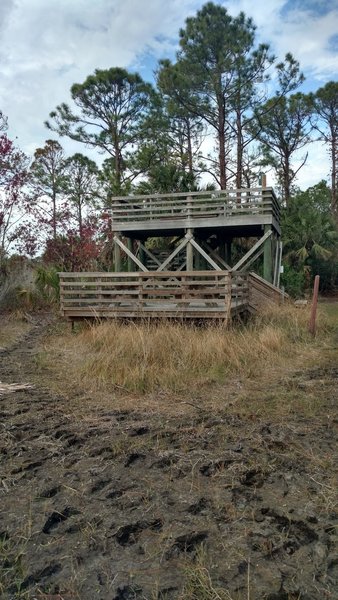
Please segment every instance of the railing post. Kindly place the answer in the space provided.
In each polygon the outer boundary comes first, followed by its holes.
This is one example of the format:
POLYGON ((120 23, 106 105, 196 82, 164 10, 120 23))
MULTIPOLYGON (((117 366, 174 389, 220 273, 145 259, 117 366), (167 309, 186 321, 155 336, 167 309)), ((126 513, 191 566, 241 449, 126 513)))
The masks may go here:
POLYGON ((192 206, 193 200, 192 196, 187 196, 187 218, 189 222, 192 216, 192 212, 193 204, 192 206))
POLYGON ((316 317, 318 298, 320 276, 316 274, 314 282, 313 299, 312 303, 310 319, 309 326, 309 332, 314 336, 315 336, 316 330, 316 317))
POLYGON ((231 321, 232 303, 232 274, 229 270, 226 274, 227 278, 226 289, 227 287, 226 303, 225 307, 226 313, 226 324, 227 324, 231 321))
POLYGON ((142 310, 143 308, 143 291, 144 281, 140 273, 138 277, 138 285, 139 283, 138 289, 138 293, 139 309, 142 310))
POLYGON ((104 299, 104 295, 102 293, 102 277, 98 277, 97 280, 97 286, 98 298, 101 302, 100 301, 100 305, 102 305, 102 300, 104 299))
POLYGON ((64 280, 63 276, 59 274, 60 288, 60 311, 62 316, 64 316, 64 305, 63 301, 64 297, 63 291, 64 289, 64 285, 63 287, 64 280))

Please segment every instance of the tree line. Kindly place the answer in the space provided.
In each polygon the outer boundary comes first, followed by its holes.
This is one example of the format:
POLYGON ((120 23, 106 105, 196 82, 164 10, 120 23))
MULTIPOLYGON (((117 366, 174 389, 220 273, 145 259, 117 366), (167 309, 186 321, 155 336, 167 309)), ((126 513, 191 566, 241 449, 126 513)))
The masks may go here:
MULTIPOLYGON (((289 52, 280 62, 267 43, 257 43, 255 24, 243 12, 233 18, 224 7, 208 1, 193 17, 188 18, 179 33, 179 48, 174 61, 162 58, 157 65, 154 85, 144 81, 139 75, 118 67, 96 71, 70 89, 71 102, 61 104, 52 111, 46 125, 51 132, 79 142, 79 147, 95 149, 104 156, 100 166, 80 152, 67 158, 59 141, 48 139, 42 148, 37 149, 32 160, 25 156, 6 135, 6 118, 0 115, 0 253, 3 258, 9 245, 15 242, 19 250, 34 255, 43 237, 46 250, 55 261, 64 253, 67 239, 70 254, 77 248, 79 260, 109 251, 109 229, 105 220, 97 221, 98 209, 109 208, 113 196, 137 193, 165 193, 200 189, 207 173, 211 179, 210 187, 225 189, 257 186, 261 170, 273 169, 281 199, 287 215, 284 226, 289 227, 295 197, 300 198, 296 185, 297 175, 307 159, 309 143, 319 139, 327 146, 330 172, 330 187, 319 187, 332 231, 338 219, 337 181, 338 139, 338 82, 331 81, 312 94, 303 94, 298 90, 304 80, 298 61, 289 52)), ((306 251, 298 252, 298 260, 306 260, 306 252, 326 249, 325 242, 311 239, 305 245, 306 251)), ((295 252, 303 247, 298 239, 295 252)))

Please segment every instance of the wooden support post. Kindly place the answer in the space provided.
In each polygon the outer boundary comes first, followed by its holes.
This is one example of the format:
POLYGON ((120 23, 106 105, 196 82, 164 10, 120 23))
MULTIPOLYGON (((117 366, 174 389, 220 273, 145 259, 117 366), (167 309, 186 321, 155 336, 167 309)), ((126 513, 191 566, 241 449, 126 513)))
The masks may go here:
POLYGON ((231 257, 232 251, 232 240, 227 240, 225 244, 225 249, 224 247, 225 253, 225 261, 228 265, 232 265, 231 264, 232 255, 231 257))
POLYGON ((121 272, 121 249, 116 240, 120 238, 120 234, 116 233, 114 237, 114 268, 115 272, 121 272))
POLYGON ((316 274, 314 282, 313 299, 312 303, 310 319, 309 326, 309 332, 314 336, 315 336, 316 330, 316 317, 318 298, 320 276, 316 274))
POLYGON ((140 259, 142 263, 146 265, 145 260, 147 255, 157 266, 159 266, 161 265, 161 263, 157 258, 150 250, 146 248, 147 247, 140 242, 139 243, 140 255, 140 259), (141 250, 142 251, 143 261, 141 258, 141 250))
MULTIPOLYGON (((220 271, 222 270, 214 260, 213 261, 209 255, 198 245, 196 241, 192 238, 190 242, 191 244, 205 259, 216 271, 220 271)), ((189 270, 188 267, 187 270, 189 270)))
POLYGON ((279 241, 276 235, 274 235, 273 238, 274 254, 273 275, 273 285, 277 285, 278 270, 278 266, 279 260, 278 262, 279 250, 279 241))
POLYGON ((139 260, 128 248, 125 244, 123 244, 119 237, 115 235, 114 238, 115 246, 117 245, 126 253, 128 257, 130 257, 135 264, 141 269, 139 270, 146 272, 147 270, 146 268, 139 260))
POLYGON ((142 275, 139 275, 138 280, 138 309, 141 310, 143 309, 143 295, 144 287, 146 283, 141 276, 142 275))
POLYGON ((228 271, 227 277, 226 284, 225 282, 226 290, 225 296, 226 310, 226 326, 227 326, 231 323, 232 311, 232 273, 228 271))
POLYGON ((144 240, 144 242, 139 241, 139 248, 138 257, 142 264, 147 268, 147 257, 146 248, 145 243, 146 245, 146 240, 144 240))
MULTIPOLYGON (((195 255, 195 270, 197 271, 202 270, 201 263, 201 258, 202 258, 199 252, 198 251, 195 255)), ((199 242, 200 244, 202 243, 200 242, 199 242)))
MULTIPOLYGON (((132 272, 134 271, 133 262, 129 255, 128 257, 127 262, 127 268, 128 272, 132 272)), ((129 237, 127 239, 127 246, 130 252, 133 253, 133 239, 129 237)))
POLYGON ((257 252, 257 253, 252 256, 245 264, 243 271, 248 271, 249 267, 263 254, 264 248, 265 247, 260 247, 257 252))
POLYGON ((182 242, 176 248, 165 260, 156 270, 157 271, 163 271, 170 263, 173 259, 188 243, 191 238, 191 234, 186 234, 182 242))
MULTIPOLYGON (((234 271, 238 270, 243 267, 243 266, 257 251, 267 240, 269 240, 272 234, 272 230, 268 227, 266 232, 265 233, 262 238, 260 238, 244 256, 232 267, 232 271, 234 271)), ((264 248, 265 250, 265 245, 264 248)))
POLYGON ((207 252, 209 252, 210 256, 219 262, 221 266, 223 266, 226 270, 230 270, 231 268, 229 264, 225 262, 221 256, 214 250, 209 246, 207 242, 203 242, 202 247, 203 245, 207 252))
MULTIPOLYGON (((264 279, 270 283, 272 283, 273 278, 272 267, 273 260, 272 259, 272 245, 271 234, 264 242, 264 254, 263 275, 264 279)), ((270 230, 270 226, 265 226, 265 234, 270 230)))
POLYGON ((279 247, 278 265, 277 276, 277 280, 276 285, 279 289, 280 285, 280 279, 282 260, 282 254, 283 248, 282 241, 279 239, 278 243, 279 247))
POLYGON ((194 230, 188 227, 187 232, 187 233, 190 237, 189 241, 186 247, 186 270, 189 271, 193 271, 194 254, 193 247, 192 243, 194 230))

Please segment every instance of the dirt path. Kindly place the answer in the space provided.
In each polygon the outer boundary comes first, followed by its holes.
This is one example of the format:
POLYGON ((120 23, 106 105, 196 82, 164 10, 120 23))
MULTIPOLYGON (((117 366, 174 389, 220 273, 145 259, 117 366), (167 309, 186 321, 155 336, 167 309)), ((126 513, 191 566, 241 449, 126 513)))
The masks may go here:
MULTIPOLYGON (((338 598, 337 513, 334 460, 337 449, 337 414, 333 416, 338 369, 332 366, 325 369, 312 370, 295 377, 294 390, 314 389, 328 397, 321 418, 291 414, 287 423, 278 423, 249 413, 245 418, 235 414, 208 415, 199 409, 187 417, 169 418, 143 413, 141 403, 136 411, 110 411, 98 409, 78 418, 69 399, 58 396, 45 385, 0 396, 0 596, 3 600, 43 598, 93 600, 167 599, 210 600, 218 598, 261 600, 317 600, 338 598)), ((48 324, 44 322, 31 330, 24 340, 0 354, 0 381, 26 383, 36 379, 35 349, 48 324)))

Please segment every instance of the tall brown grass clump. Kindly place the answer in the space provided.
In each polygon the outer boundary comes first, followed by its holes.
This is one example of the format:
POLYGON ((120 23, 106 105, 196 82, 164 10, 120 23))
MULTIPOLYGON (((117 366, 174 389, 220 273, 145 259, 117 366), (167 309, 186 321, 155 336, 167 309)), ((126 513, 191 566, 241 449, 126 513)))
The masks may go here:
POLYGON ((309 336, 307 332, 308 310, 286 307, 273 308, 260 316, 250 325, 227 329, 222 325, 211 325, 202 327, 165 321, 160 323, 142 322, 121 323, 117 321, 108 321, 82 329, 76 336, 67 335, 55 342, 59 349, 64 358, 71 357, 71 367, 74 379, 89 389, 108 389, 120 388, 133 392, 150 392, 161 389, 179 392, 198 388, 208 384, 225 382, 230 374, 244 377, 259 377, 263 370, 272 368, 304 348, 309 342, 309 336))

